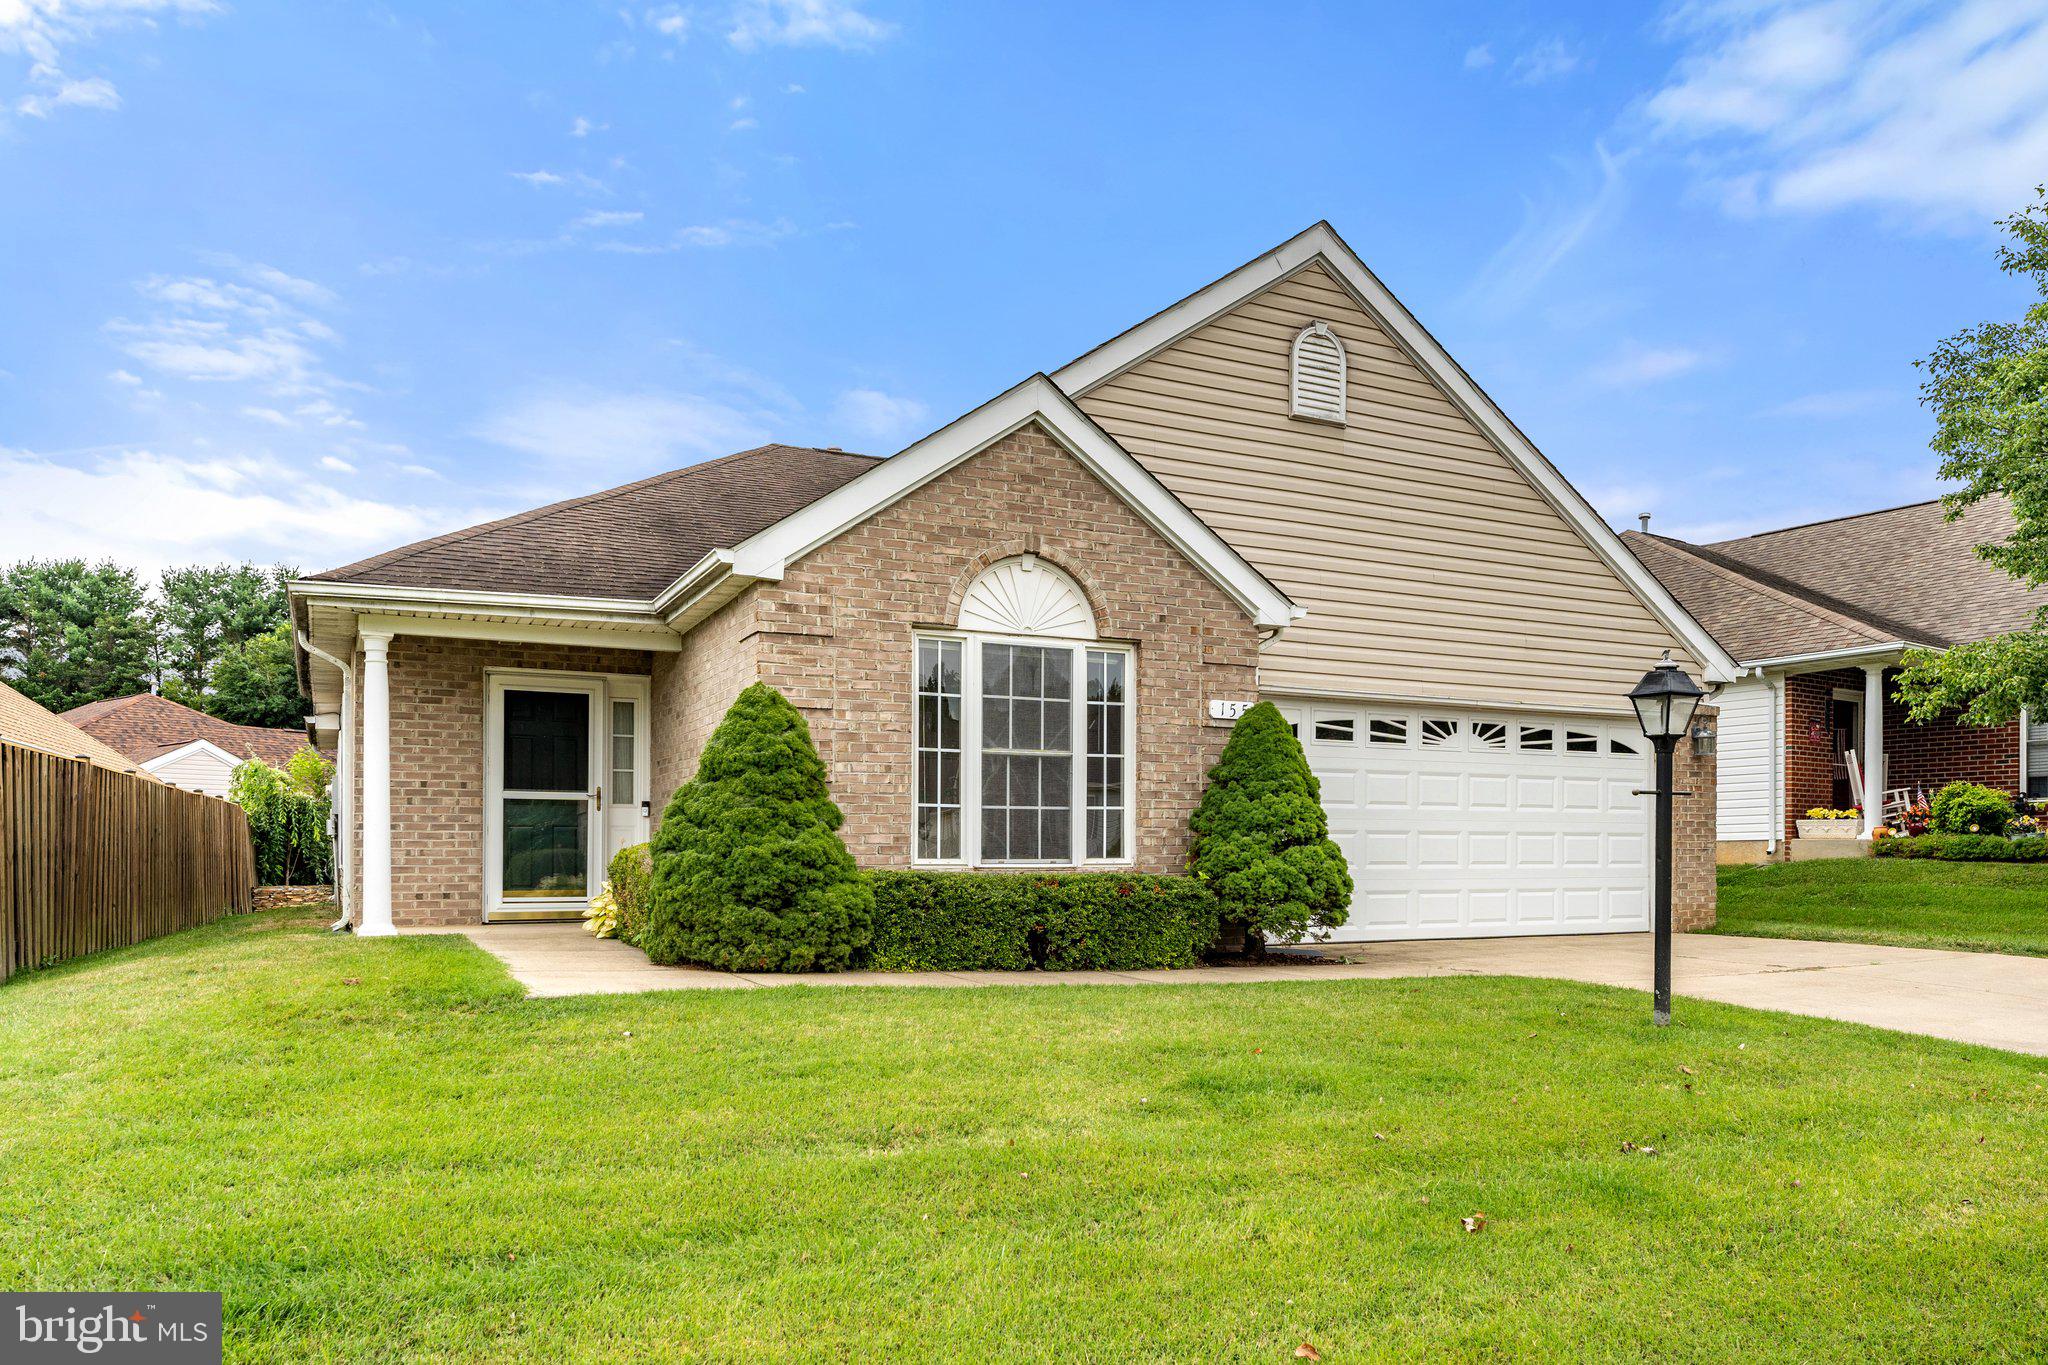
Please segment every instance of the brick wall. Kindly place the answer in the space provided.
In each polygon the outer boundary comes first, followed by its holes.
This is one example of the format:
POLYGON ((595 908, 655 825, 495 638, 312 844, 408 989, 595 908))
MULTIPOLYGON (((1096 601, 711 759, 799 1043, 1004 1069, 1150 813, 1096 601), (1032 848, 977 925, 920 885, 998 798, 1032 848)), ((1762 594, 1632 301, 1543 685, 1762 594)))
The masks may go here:
MULTIPOLYGON (((1690 739, 1681 740, 1674 754, 1674 790, 1693 794, 1673 798, 1673 925, 1679 932, 1709 928, 1716 920, 1716 799, 1717 759, 1714 754, 1694 755, 1690 739)), ((1703 705, 1697 713, 1700 719, 1712 724, 1718 709, 1703 705)))
POLYGON ((703 745, 742 689, 758 678, 759 644, 756 626, 758 587, 751 587, 684 638, 681 652, 656 656, 651 687, 651 795, 655 828, 675 789, 695 773, 703 745))
MULTIPOLYGON (((400 636, 393 640, 389 652, 391 733, 392 893, 395 925, 473 924, 481 921, 483 895, 486 669, 521 668, 590 673, 648 674, 653 658, 646 652, 400 636)), ((358 746, 356 811, 360 811, 360 750, 358 746)))
MULTIPOLYGON (((1897 674, 1888 670, 1884 678, 1885 787, 1917 786, 1932 790, 1950 781, 1966 780, 2016 792, 2020 781, 2020 728, 2017 722, 1999 727, 1975 727, 1942 720, 1922 725, 1907 722, 1905 708, 1891 697, 1897 674)), ((1794 823, 1807 809, 1832 805, 1832 726, 1829 711, 1835 689, 1847 689, 1863 695, 1864 673, 1858 668, 1788 676, 1785 680, 1786 741, 1785 838, 1796 835, 1794 823)))
POLYGON ((1035 424, 1009 436, 790 566, 782 582, 757 585, 699 629, 717 631, 717 653, 741 661, 693 689, 679 678, 661 686, 656 740, 672 752, 666 774, 688 775, 705 735, 752 667, 804 712, 830 770, 834 797, 847 817, 842 836, 863 866, 904 866, 911 858, 913 750, 911 688, 914 627, 949 627, 968 584, 988 565, 1019 554, 1035 553, 1075 577, 1094 606, 1101 638, 1136 644, 1135 864, 1145 871, 1183 872, 1188 846, 1187 822, 1229 729, 1205 718, 1209 696, 1251 696, 1256 680, 1257 632, 1240 607, 1035 424))

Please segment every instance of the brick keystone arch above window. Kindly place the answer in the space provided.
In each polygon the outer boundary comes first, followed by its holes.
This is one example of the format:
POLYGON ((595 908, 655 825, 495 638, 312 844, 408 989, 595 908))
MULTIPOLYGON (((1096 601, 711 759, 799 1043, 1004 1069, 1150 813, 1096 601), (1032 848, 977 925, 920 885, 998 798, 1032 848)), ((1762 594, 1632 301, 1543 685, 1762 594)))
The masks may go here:
POLYGON ((1069 574, 1030 554, 1003 560, 987 568, 970 584, 963 596, 957 619, 960 630, 1077 639, 1096 639, 1098 626, 1085 594, 1069 574))

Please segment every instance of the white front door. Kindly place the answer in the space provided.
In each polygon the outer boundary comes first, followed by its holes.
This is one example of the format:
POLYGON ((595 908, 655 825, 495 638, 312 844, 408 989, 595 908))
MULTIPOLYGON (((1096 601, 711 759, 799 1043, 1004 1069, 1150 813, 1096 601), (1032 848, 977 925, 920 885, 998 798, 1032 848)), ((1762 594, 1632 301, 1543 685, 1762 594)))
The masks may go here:
POLYGON ((496 674, 489 680, 487 728, 485 914, 487 920, 561 918, 581 915, 602 878, 605 755, 604 679, 532 674, 496 674))
POLYGON ((1332 838, 1345 853, 1356 887, 1347 923, 1329 936, 1341 941, 1640 931, 1650 927, 1650 837, 1648 800, 1635 793, 1651 785, 1650 749, 1632 720, 1602 720, 1436 708, 1288 701, 1278 707, 1295 727, 1318 780, 1332 838))

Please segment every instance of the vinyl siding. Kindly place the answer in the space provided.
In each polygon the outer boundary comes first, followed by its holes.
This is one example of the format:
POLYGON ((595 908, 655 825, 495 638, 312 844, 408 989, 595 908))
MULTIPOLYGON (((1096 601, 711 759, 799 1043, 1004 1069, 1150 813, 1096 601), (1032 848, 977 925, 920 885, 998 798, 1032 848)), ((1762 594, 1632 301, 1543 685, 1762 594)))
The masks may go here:
POLYGON ((217 797, 225 797, 228 792, 233 769, 205 750, 196 750, 150 770, 154 776, 164 783, 183 789, 197 791, 217 797))
POLYGON ((1779 723, 1776 692, 1763 678, 1744 678, 1723 688, 1716 696, 1718 741, 1717 839, 1725 840, 1764 840, 1776 837, 1773 737, 1779 723))
POLYGON ((1666 648, 1697 673, 1697 662, 1565 520, 1329 273, 1312 265, 1079 397, 1079 405, 1308 613, 1261 654, 1261 687, 1265 691, 1438 698, 1543 707, 1623 710, 1625 692, 1666 648), (1314 319, 1328 323, 1344 341, 1348 362, 1348 415, 1341 428, 1290 417, 1290 347, 1300 328, 1314 319))

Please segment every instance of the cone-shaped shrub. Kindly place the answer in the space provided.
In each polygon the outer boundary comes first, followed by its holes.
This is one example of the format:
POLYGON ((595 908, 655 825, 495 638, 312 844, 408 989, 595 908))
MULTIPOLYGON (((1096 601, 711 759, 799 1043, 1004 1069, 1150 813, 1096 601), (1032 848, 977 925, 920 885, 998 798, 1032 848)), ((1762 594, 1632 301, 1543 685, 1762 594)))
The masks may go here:
POLYGON ((1191 823, 1195 838, 1191 868, 1217 898, 1225 925, 1242 926, 1248 945, 1266 937, 1295 942, 1310 930, 1344 923, 1353 887, 1343 854, 1330 839, 1317 781, 1285 719, 1272 704, 1261 702, 1237 721, 1191 823))
POLYGON ((653 843, 654 875, 638 945, 657 963, 698 962, 730 970, 837 970, 870 940, 873 902, 872 890, 837 833, 844 817, 829 796, 826 771, 803 718, 773 687, 757 683, 744 690, 706 744, 696 776, 676 791, 653 843))

